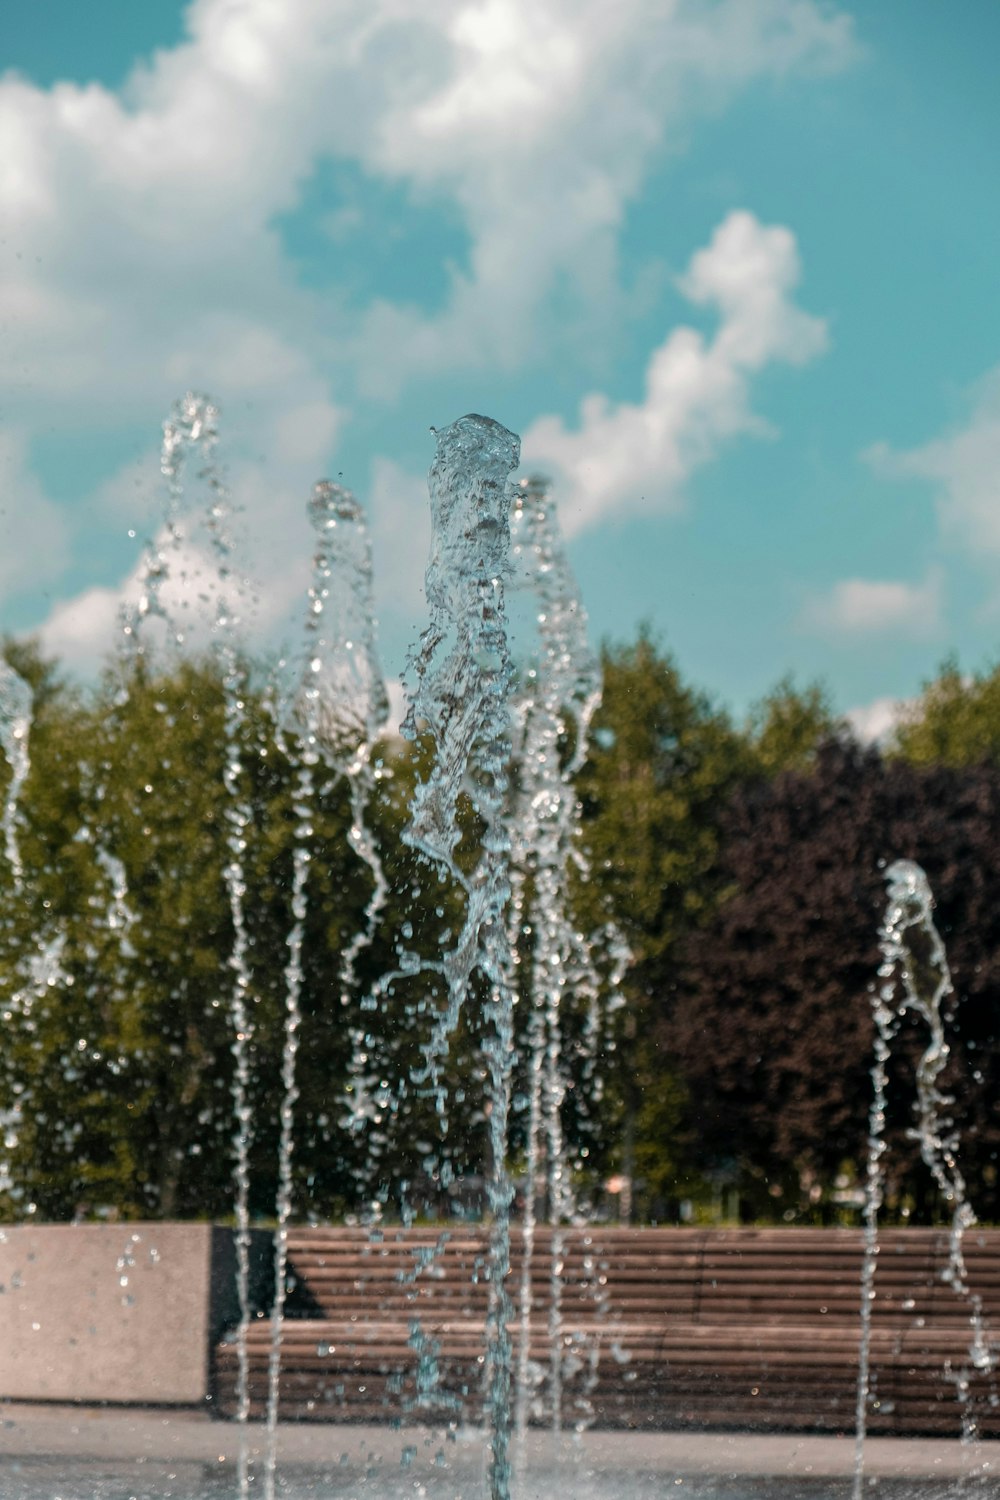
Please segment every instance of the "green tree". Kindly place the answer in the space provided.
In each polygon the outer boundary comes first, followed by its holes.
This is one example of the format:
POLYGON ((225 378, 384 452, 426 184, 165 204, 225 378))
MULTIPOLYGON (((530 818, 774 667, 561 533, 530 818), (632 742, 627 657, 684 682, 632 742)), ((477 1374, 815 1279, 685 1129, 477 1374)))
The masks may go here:
MULTIPOLYGON (((6 1033, 0 1076, 4 1105, 20 1116, 9 1164, 16 1192, 53 1217, 106 1205, 126 1215, 220 1216, 231 1204, 233 1038, 229 1010, 233 924, 223 876, 227 853, 222 687, 212 664, 185 660, 165 672, 134 671, 125 695, 110 677, 90 700, 53 686, 53 673, 41 672, 31 735, 32 768, 22 799, 20 836, 25 866, 24 890, 15 890, 7 869, 0 884, 6 1033), (113 891, 118 868, 125 876, 131 924, 123 930, 113 891)), ((336 1138, 348 1045, 337 980, 339 955, 360 921, 371 883, 348 843, 351 814, 346 789, 336 782, 323 788, 316 810, 305 951, 304 1036, 300 1068, 298 1180, 317 1206, 347 1199, 354 1189, 347 1159, 336 1138)), ((273 1204, 279 1065, 295 822, 293 767, 278 749, 260 693, 248 692, 241 752, 243 789, 253 815, 245 857, 245 911, 250 943, 254 1143, 252 1205, 265 1214, 273 1204)))
POLYGON ((674 1005, 679 964, 688 942, 710 922, 731 888, 731 876, 720 864, 720 832, 729 800, 742 788, 768 782, 783 771, 811 767, 821 746, 842 728, 821 685, 799 688, 787 677, 750 710, 745 723, 738 726, 702 692, 685 681, 674 659, 644 630, 633 645, 604 649, 604 699, 594 727, 593 748, 579 782, 593 879, 582 899, 589 923, 596 928, 602 910, 612 913, 635 955, 626 983, 625 1004, 615 1024, 613 1080, 603 1120, 604 1164, 621 1164, 644 1185, 637 1206, 648 1213, 664 1211, 671 1199, 707 1191, 691 1152, 687 1084, 677 1069, 664 1023, 674 1005))
MULTIPOLYGON (((72 692, 34 648, 10 648, 11 661, 35 690, 30 773, 22 794, 18 825, 26 877, 19 891, 6 864, 0 867, 0 984, 4 998, 5 1044, 0 1061, 0 1108, 17 1116, 6 1211, 17 1215, 29 1200, 47 1217, 112 1209, 125 1216, 219 1217, 231 1212, 233 1151, 232 916, 223 870, 229 857, 223 687, 213 661, 185 659, 158 670, 137 662, 123 684, 119 668, 92 693, 72 692)), ((443 930, 457 921, 456 894, 401 841, 417 767, 409 748, 392 742, 378 752, 378 796, 369 814, 390 887, 386 903, 352 985, 345 985, 341 957, 365 922, 373 875, 351 846, 352 807, 347 783, 321 763, 316 771, 304 937, 294 1159, 296 1209, 321 1214, 355 1210, 375 1197, 446 1207, 448 1177, 480 1170, 485 1143, 475 996, 449 1056, 451 1143, 444 1143, 432 1100, 410 1080, 439 1001, 434 972, 405 973, 384 990, 377 983, 407 953, 435 957, 443 930), (381 1101, 357 1131, 348 1127, 358 1056, 381 1101)), ((293 863, 298 824, 298 747, 293 736, 277 737, 262 690, 248 686, 239 748, 241 792, 251 813, 243 860, 250 988, 251 1211, 266 1216, 274 1209, 293 863)))
POLYGON ((745 733, 751 761, 748 769, 768 779, 787 770, 802 770, 813 764, 820 746, 845 732, 845 723, 835 715, 826 688, 817 682, 799 690, 790 676, 786 676, 750 710, 745 727, 745 733))
POLYGON ((1000 762, 1000 665, 975 675, 961 674, 956 660, 944 662, 937 676, 925 685, 919 698, 907 710, 895 732, 893 749, 911 763, 961 766, 1000 762))
MULTIPOLYGON (((26 879, 20 892, 0 864, 0 974, 7 1032, 0 1067, 0 1108, 19 1114, 9 1212, 28 1199, 57 1218, 103 1206, 128 1215, 225 1215, 232 1201, 232 916, 223 877, 228 833, 222 684, 213 662, 188 659, 157 669, 138 662, 124 684, 115 672, 93 692, 73 691, 34 647, 9 643, 8 657, 35 692, 31 774, 23 791, 20 824, 26 879)), ((565 1104, 566 1139, 588 1149, 596 1174, 624 1164, 647 1184, 647 1207, 674 1193, 689 1151, 680 1129, 687 1097, 658 1023, 674 1004, 678 956, 687 938, 709 922, 733 881, 719 863, 720 820, 734 790, 769 779, 784 766, 807 767, 832 720, 821 690, 780 683, 741 728, 684 679, 673 660, 644 632, 634 644, 604 650, 604 701, 579 783, 590 872, 574 892, 581 932, 598 932, 613 918, 634 953, 622 1007, 611 1019, 604 1100, 594 1109, 582 1006, 568 1008, 564 1054, 574 1076, 565 1104)), ((322 1215, 378 1199, 430 1210, 448 1207, 450 1178, 481 1172, 487 1147, 480 993, 470 996, 447 1058, 448 1120, 440 1118, 418 1070, 444 994, 433 962, 461 919, 461 896, 401 838, 420 762, 414 748, 390 741, 380 751, 377 793, 370 815, 389 890, 369 947, 359 955, 353 988, 344 984, 342 956, 363 923, 373 877, 350 846, 351 803, 343 778, 318 768, 305 922, 295 1159, 296 1203, 322 1215), (351 1125, 351 1110, 363 1094, 366 1112, 351 1125)), ((251 979, 252 1209, 267 1215, 274 1203, 280 1065, 297 808, 298 745, 277 740, 262 688, 248 686, 240 747, 241 787, 252 811, 244 862, 251 979)), ((465 808, 461 857, 475 858, 481 828, 471 805, 465 808)))
POLYGON ((646 1183, 647 1205, 672 1190, 680 1167, 678 1130, 683 1091, 649 1024, 671 988, 678 947, 685 936, 707 919, 721 894, 717 866, 719 810, 748 769, 748 746, 727 715, 683 679, 674 660, 644 631, 634 645, 603 650, 604 692, 592 735, 592 749, 579 780, 591 877, 580 893, 584 921, 595 931, 609 915, 620 927, 634 957, 625 984, 625 1003, 617 1017, 606 1113, 604 1166, 617 1165, 646 1183))

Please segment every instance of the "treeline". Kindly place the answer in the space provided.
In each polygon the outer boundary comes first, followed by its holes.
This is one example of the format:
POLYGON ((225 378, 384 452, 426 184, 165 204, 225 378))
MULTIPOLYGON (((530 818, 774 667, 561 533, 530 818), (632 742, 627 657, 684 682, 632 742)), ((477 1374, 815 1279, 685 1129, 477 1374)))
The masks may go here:
MULTIPOLYGON (((588 873, 572 890, 581 931, 620 927, 634 956, 593 1058, 572 1005, 567 1008, 565 1133, 581 1198, 609 1210, 602 1186, 613 1175, 633 1179, 635 1216, 660 1219, 722 1210, 755 1219, 850 1221, 865 1162, 872 1040, 869 991, 876 978, 886 862, 909 856, 927 868, 956 982, 950 1070, 965 1173, 980 1216, 997 1219, 1000 1134, 1000 833, 1000 672, 969 681, 950 665, 929 685, 885 751, 858 746, 819 690, 782 683, 740 724, 693 687, 653 639, 604 650, 604 698, 578 784, 588 873)), ((227 1216, 233 1200, 232 912, 222 873, 229 855, 222 684, 210 662, 191 660, 85 692, 70 686, 34 648, 8 643, 6 657, 35 690, 31 772, 21 798, 18 835, 25 874, 19 888, 7 861, 0 872, 1 1109, 7 1133, 3 1215, 227 1216)), ((451 1046, 447 1137, 430 1093, 410 1081, 439 1000, 427 971, 378 987, 403 954, 432 955, 459 902, 401 837, 418 768, 408 745, 386 740, 370 817, 391 892, 350 987, 341 966, 372 892, 371 874, 350 848, 350 789, 334 775, 319 774, 304 939, 295 1159, 295 1211, 322 1217, 361 1212, 375 1198, 438 1212, 484 1169, 488 1138, 477 1005, 470 1005, 451 1046)), ((247 692, 239 752, 242 791, 252 814, 244 858, 250 1000, 251 1210, 273 1213, 296 811, 297 747, 276 743, 264 687, 247 692)), ((891 1088, 889 1212, 926 1221, 939 1211, 909 1135, 919 1031, 903 1028, 891 1088)), ((520 933, 520 973, 531 972, 531 919, 520 933)), ((515 1111, 511 1166, 521 1167, 523 1116, 515 1111)))

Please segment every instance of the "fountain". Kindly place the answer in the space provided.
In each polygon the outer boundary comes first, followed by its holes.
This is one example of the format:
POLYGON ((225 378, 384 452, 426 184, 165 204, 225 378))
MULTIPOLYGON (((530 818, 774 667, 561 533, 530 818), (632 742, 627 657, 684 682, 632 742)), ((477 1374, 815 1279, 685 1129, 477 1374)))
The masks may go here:
MULTIPOLYGON (((307 506, 316 541, 301 647, 261 691, 267 722, 252 719, 254 687, 241 653, 234 508, 216 457, 219 415, 207 397, 185 396, 164 426, 165 511, 161 535, 147 547, 138 600, 123 612, 112 729, 120 731, 135 692, 148 690, 164 723, 176 710, 158 697, 157 662, 176 653, 198 627, 176 616, 171 587, 191 564, 195 536, 213 560, 211 654, 220 767, 213 827, 226 848, 220 872, 229 936, 224 993, 211 1001, 232 1053, 228 1131, 234 1170, 234 1427, 184 1437, 153 1494, 227 1495, 280 1494, 426 1495, 436 1468, 456 1494, 523 1500, 570 1482, 581 1496, 661 1494, 667 1481, 716 1500, 789 1493, 763 1479, 724 1477, 748 1461, 721 1439, 717 1466, 700 1476, 691 1451, 629 1438, 638 1472, 620 1476, 620 1447, 593 1430, 586 1378, 570 1434, 563 1431, 568 1380, 589 1351, 565 1339, 563 1262, 578 1254, 577 1300, 589 1298, 594 1381, 604 1336, 625 1382, 633 1352, 613 1320, 606 1269, 587 1243, 561 1118, 568 1088, 600 1094, 602 1005, 612 1006, 628 956, 619 932, 581 933, 567 892, 574 872, 586 879, 575 787, 600 689, 600 674, 545 482, 515 479, 519 440, 487 417, 467 416, 438 432, 430 482, 433 546, 425 580, 430 620, 408 662, 409 702, 402 730, 418 772, 401 843, 412 857, 411 880, 438 924, 432 938, 396 916, 379 836, 380 803, 399 772, 381 741, 388 709, 373 633, 371 553, 362 508, 348 490, 323 481, 307 506), (482 1154, 485 1240, 472 1274, 485 1287, 480 1379, 484 1436, 463 1426, 466 1407, 443 1381, 435 1326, 414 1312, 406 1344, 416 1357, 415 1396, 405 1399, 387 1383, 381 1417, 423 1416, 444 1438, 327 1434, 289 1439, 279 1423, 282 1359, 296 1322, 289 1261, 290 1221, 312 1209, 296 1184, 296 1119, 311 998, 306 958, 323 849, 318 831, 332 797, 344 811, 342 858, 357 920, 324 982, 324 1005, 343 1022, 343 1085, 330 1081, 326 1109, 354 1153, 351 1214, 366 1222, 371 1259, 384 1255, 389 1211, 419 1230, 431 1183, 440 1198, 456 1190, 455 1156, 482 1154), (288 771, 289 856, 269 920, 283 925, 284 962, 266 985, 256 967, 261 793, 254 780, 277 759, 288 771), (273 1281, 269 1296, 256 1301, 252 1197, 263 1134, 274 1148, 273 1281), (541 1220, 548 1224, 547 1387, 541 1396, 531 1356, 541 1220), (255 1050, 268 1026, 280 1039, 273 1125, 255 1097, 255 1050), (536 656, 515 668, 508 639, 508 601, 519 593, 533 601, 536 656), (411 1127, 423 1181, 390 1175, 393 1132, 411 1127), (512 1131, 524 1137, 523 1210, 513 1226, 512 1131), (408 1032, 397 1068, 380 1048, 379 1027, 400 1024, 408 1032), (254 1351, 264 1358, 263 1438, 254 1437, 254 1351), (454 1066, 457 1053, 474 1064, 483 1096, 477 1109, 454 1066), (295 1472, 295 1446, 315 1465, 307 1476, 295 1472), (205 1456, 218 1448, 227 1462, 220 1475, 205 1456), (515 1091, 517 1047, 527 1052, 515 1091)), ((887 1059, 902 1014, 918 1014, 931 1034, 917 1077, 922 1157, 953 1210, 947 1280, 970 1313, 969 1365, 954 1375, 968 1440, 976 1435, 967 1395, 972 1374, 993 1368, 983 1311, 967 1277, 962 1238, 974 1223, 937 1080, 947 1052, 941 1009, 950 982, 924 876, 915 865, 892 866, 882 976, 874 1001, 876 1039, 853 1497, 864 1494, 872 1297, 875 1293, 887 1059)), ((47 998, 63 981, 96 998, 100 962, 123 998, 142 962, 140 909, 147 872, 128 863, 126 798, 100 754, 80 758, 80 823, 72 846, 87 869, 84 889, 112 958, 81 934, 41 886, 58 872, 24 865, 17 806, 29 772, 30 687, 6 664, 0 671, 0 736, 10 772, 3 814, 4 845, 15 895, 52 910, 24 950, 6 1021, 30 1036, 47 998)), ((405 1287, 447 1283, 456 1236, 435 1226, 413 1241, 405 1287)), ((144 1230, 120 1234, 110 1271, 130 1300, 142 1281, 144 1230)), ((842 1494, 833 1479, 795 1480, 795 1494, 842 1494)), ((81 1066, 106 1066, 95 1038, 82 1037, 81 1066)), ((21 1477, 19 1494, 43 1494, 52 1473, 21 1477)), ((334 1337, 308 1353, 317 1362, 333 1354, 334 1337)), ((11 1141, 23 1122, 15 1108, 4 1123, 11 1141)), ((131 1060, 124 1053, 108 1065, 128 1079, 131 1060)))
POLYGON ((958 1161, 959 1140, 952 1121, 945 1112, 953 1101, 940 1090, 938 1082, 949 1056, 942 1005, 954 991, 944 946, 933 919, 933 896, 924 870, 911 860, 898 860, 887 869, 888 903, 880 938, 883 959, 879 972, 880 983, 872 988, 872 1008, 876 1034, 865 1210, 865 1246, 861 1283, 861 1326, 856 1415, 856 1449, 853 1500, 861 1500, 864 1486, 864 1463, 868 1404, 871 1394, 869 1378, 873 1304, 877 1295, 878 1215, 883 1202, 888 1065, 901 1020, 910 1012, 927 1026, 929 1040, 916 1066, 916 1124, 910 1134, 918 1141, 922 1158, 951 1213, 947 1260, 940 1276, 968 1310, 970 1336, 967 1364, 953 1373, 954 1385, 961 1410, 963 1441, 972 1446, 979 1436, 971 1401, 971 1374, 990 1374, 994 1368, 981 1299, 971 1288, 963 1248, 966 1233, 977 1224, 958 1161))
MULTIPOLYGON (((350 787, 352 821, 349 836, 351 847, 372 873, 372 891, 360 928, 341 956, 342 1004, 349 1004, 358 956, 371 940, 387 889, 378 853, 365 821, 375 784, 371 758, 389 709, 375 649, 370 546, 362 509, 350 491, 323 481, 315 486, 308 508, 317 538, 304 632, 304 659, 295 690, 276 706, 276 724, 280 747, 287 750, 286 731, 296 732, 300 743, 295 804, 296 822, 291 905, 294 922, 288 934, 276 1220, 274 1285, 268 1377, 265 1500, 273 1500, 276 1473, 281 1349, 287 1277, 288 1227, 293 1205, 292 1161, 294 1140, 294 1107, 297 1099, 296 1064, 302 1018, 303 950, 316 804, 316 775, 321 764, 350 787)), ((350 1076, 356 1089, 362 1072, 363 1029, 354 1029, 350 1076)))
MULTIPOLYGON (((581 862, 579 807, 574 782, 586 756, 590 724, 601 695, 600 668, 587 640, 586 616, 565 555, 548 484, 538 477, 520 481, 514 499, 514 553, 520 564, 520 581, 535 603, 540 652, 516 704, 518 787, 510 818, 521 857, 514 865, 509 917, 512 951, 526 930, 536 939, 530 959, 525 1191, 522 1223, 523 1249, 520 1286, 516 1424, 522 1446, 529 1416, 532 1272, 539 1187, 543 1185, 548 1221, 553 1227, 549 1321, 551 1422, 556 1433, 561 1427, 561 1282, 562 1242, 559 1227, 574 1216, 571 1170, 563 1141, 561 1117, 567 1083, 561 1066, 567 1005, 582 1009, 582 1033, 591 1084, 598 1064, 601 983, 593 961, 592 944, 578 931, 568 895, 573 862, 581 862)), ((624 943, 616 935, 617 952, 624 953, 624 943)))

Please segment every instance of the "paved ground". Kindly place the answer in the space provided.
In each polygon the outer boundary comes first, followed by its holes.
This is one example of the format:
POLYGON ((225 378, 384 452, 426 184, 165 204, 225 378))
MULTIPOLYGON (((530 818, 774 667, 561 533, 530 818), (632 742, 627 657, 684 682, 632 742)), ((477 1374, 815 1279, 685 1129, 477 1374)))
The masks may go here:
MULTIPOLYGON (((619 1433, 595 1432, 559 1439, 541 1431, 528 1436, 528 1468, 619 1474, 635 1470, 669 1479, 686 1476, 733 1475, 828 1479, 850 1476, 854 1467, 854 1438, 712 1433, 619 1433)), ((2 1403, 0 1407, 0 1459, 181 1463, 230 1467, 238 1461, 241 1433, 237 1424, 213 1421, 207 1412, 194 1410, 108 1408, 2 1403)), ((285 1423, 279 1433, 278 1454, 281 1464, 344 1467, 360 1462, 399 1466, 404 1450, 411 1450, 409 1467, 433 1466, 439 1470, 481 1470, 485 1444, 482 1433, 468 1429, 451 1438, 433 1430, 285 1423)), ((952 1440, 872 1438, 866 1448, 866 1473, 875 1478, 951 1480, 963 1475, 992 1473, 1000 1495, 1000 1440, 969 1449, 952 1440)), ((246 1439, 250 1457, 259 1461, 266 1447, 262 1424, 248 1424, 246 1439)))

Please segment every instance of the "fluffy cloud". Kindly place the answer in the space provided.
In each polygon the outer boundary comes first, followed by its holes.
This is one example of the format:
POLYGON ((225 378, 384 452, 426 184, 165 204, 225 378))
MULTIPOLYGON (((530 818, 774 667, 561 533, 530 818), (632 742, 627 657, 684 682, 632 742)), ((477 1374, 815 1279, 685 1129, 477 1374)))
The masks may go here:
POLYGON ((891 741, 897 728, 905 719, 915 700, 900 700, 887 697, 882 697, 849 710, 845 716, 855 735, 863 744, 885 744, 891 741))
MULTIPOLYGON (((11 73, 0 78, 0 318, 5 340, 0 389, 6 419, 30 447, 38 434, 65 429, 116 430, 151 422, 185 386, 211 390, 223 401, 230 451, 269 455, 282 476, 237 474, 273 599, 262 608, 275 617, 290 594, 304 535, 301 504, 354 402, 434 372, 517 363, 573 332, 573 319, 545 317, 546 298, 557 285, 590 317, 612 323, 623 307, 616 246, 625 212, 654 160, 679 139, 693 113, 717 108, 754 79, 842 67, 855 55, 850 18, 818 0, 520 0, 195 0, 186 13, 187 40, 138 68, 121 91, 63 82, 45 90, 11 73), (322 298, 300 284, 274 222, 295 208, 310 174, 324 158, 353 163, 365 176, 454 205, 469 233, 469 264, 453 273, 450 295, 438 314, 376 297, 355 307, 334 289, 322 298)), ((714 379, 728 369, 737 384, 758 358, 753 345, 775 308, 751 307, 744 289, 711 283, 712 260, 691 268, 690 295, 719 303, 731 348, 676 345, 664 378, 682 379, 685 361, 714 379)), ((694 421, 683 452, 711 447, 726 425, 748 422, 737 392, 694 421)), ((55 560, 75 523, 53 515, 41 526, 55 560)), ((807 323, 765 334, 790 359, 807 323)), ((73 605, 87 620, 100 614, 103 595, 87 589, 73 605)), ((44 517, 48 502, 39 491, 34 513, 44 517)))
POLYGON ((924 582, 916 585, 898 581, 864 579, 860 578, 841 580, 827 593, 808 602, 801 613, 800 622, 804 627, 826 635, 866 636, 884 634, 918 638, 933 635, 939 627, 941 610, 941 576, 933 569, 924 582))
MULTIPOLYGON (((201 538, 187 538, 174 548, 163 530, 156 541, 168 564, 168 573, 160 591, 160 602, 178 639, 205 648, 211 640, 222 601, 230 615, 238 619, 245 635, 256 644, 272 637, 277 627, 299 625, 304 613, 308 571, 305 563, 282 570, 262 595, 238 569, 232 580, 224 584, 213 552, 201 538)), ((142 591, 145 563, 141 558, 119 587, 91 587, 55 606, 38 633, 45 648, 71 669, 85 674, 112 655, 121 641, 122 607, 135 605, 142 591)), ((145 628, 151 641, 162 643, 165 629, 161 618, 151 618, 145 628)))
MULTIPOLYGON (((122 93, 65 83, 44 91, 10 74, 0 84, 0 210, 21 258, 5 266, 4 314, 8 335, 46 389, 107 401, 120 394, 139 400, 178 351, 201 348, 229 317, 250 322, 252 332, 280 326, 296 347, 315 347, 316 301, 297 290, 271 225, 276 214, 293 208, 303 180, 323 155, 356 161, 369 173, 454 198, 466 219, 473 241, 471 264, 439 321, 382 303, 365 313, 354 356, 391 338, 396 370, 521 355, 533 312, 555 276, 566 272, 583 297, 614 292, 614 241, 624 210, 679 115, 703 98, 716 104, 753 78, 842 65, 854 54, 850 18, 807 0, 625 0, 612 7, 595 0, 438 0, 420 7, 407 0, 242 0, 194 0, 187 13, 189 40, 136 71, 122 93)), ((330 335, 345 333, 329 307, 322 318, 330 335)))
POLYGON ((969 420, 951 432, 909 451, 897 451, 882 443, 868 450, 867 459, 878 471, 892 478, 915 478, 931 483, 937 494, 939 514, 945 534, 960 545, 995 558, 1000 554, 1000 367, 989 374, 977 387, 969 420))
POLYGON ((523 435, 522 463, 554 471, 562 483, 561 515, 568 534, 580 531, 611 515, 677 509, 685 480, 727 440, 741 433, 767 431, 749 408, 749 377, 774 361, 802 364, 826 348, 826 323, 796 307, 789 298, 800 277, 795 237, 783 226, 764 227, 748 212, 733 212, 717 229, 710 244, 695 254, 679 286, 691 302, 716 308, 721 321, 711 341, 689 326, 676 329, 654 353, 647 368, 645 400, 640 404, 613 405, 602 395, 589 395, 581 405, 579 427, 570 431, 558 417, 542 417, 523 435))
POLYGON ((55 606, 39 632, 43 647, 70 670, 86 674, 97 664, 108 658, 114 649, 120 622, 120 613, 124 592, 133 592, 127 585, 125 590, 106 587, 93 587, 55 606))
POLYGON ((365 319, 362 368, 373 388, 383 389, 388 367, 397 377, 425 369, 475 365, 486 357, 511 367, 554 335, 539 307, 555 285, 576 298, 578 319, 592 326, 610 326, 623 305, 617 274, 617 234, 653 157, 673 141, 680 117, 719 105, 752 78, 844 66, 855 54, 851 21, 843 14, 786 0, 727 0, 709 5, 673 0, 625 0, 611 7, 602 0, 482 0, 440 8, 449 64, 442 80, 409 108, 387 112, 367 161, 378 169, 400 174, 425 188, 447 189, 460 204, 473 241, 469 269, 454 276, 451 300, 443 315, 432 319, 411 308, 378 304, 365 319))

